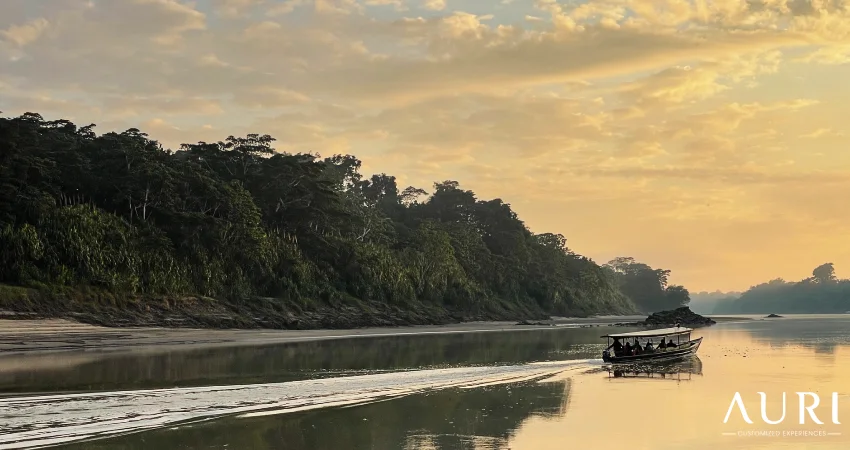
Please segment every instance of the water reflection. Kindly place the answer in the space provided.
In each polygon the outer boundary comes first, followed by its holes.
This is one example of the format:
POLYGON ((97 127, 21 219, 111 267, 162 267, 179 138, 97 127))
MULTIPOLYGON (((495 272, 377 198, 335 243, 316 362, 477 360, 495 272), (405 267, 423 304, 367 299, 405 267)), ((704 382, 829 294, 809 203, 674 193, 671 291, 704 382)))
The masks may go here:
POLYGON ((762 319, 728 324, 722 327, 723 330, 734 331, 745 333, 754 341, 772 347, 800 346, 810 348, 820 354, 834 354, 837 347, 850 345, 850 335, 847 331, 848 323, 848 317, 841 315, 791 315, 778 319, 762 319))
POLYGON ((63 447, 68 450, 145 450, 153 448, 196 449, 217 449, 230 448, 264 450, 335 450, 339 449, 436 450, 507 449, 516 432, 529 420, 557 421, 567 413, 572 383, 570 379, 547 382, 534 381, 487 388, 443 390, 360 406, 245 419, 234 418, 210 423, 124 436, 102 441, 85 442, 63 447))
POLYGON ((702 376, 702 362, 697 356, 693 356, 685 360, 677 361, 660 361, 649 363, 622 365, 622 364, 606 366, 604 369, 608 374, 610 378, 631 378, 654 379, 660 379, 682 381, 687 381, 691 380, 692 375, 702 376))
POLYGON ((478 333, 350 339, 307 342, 249 347, 229 347, 160 352, 111 353, 107 352, 79 352, 42 355, 15 355, 0 357, 0 393, 12 393, 50 391, 82 391, 128 389, 279 382, 318 377, 337 376, 409 369, 511 364, 542 361, 598 358, 606 344, 599 338, 600 328, 516 331, 500 333, 478 333))

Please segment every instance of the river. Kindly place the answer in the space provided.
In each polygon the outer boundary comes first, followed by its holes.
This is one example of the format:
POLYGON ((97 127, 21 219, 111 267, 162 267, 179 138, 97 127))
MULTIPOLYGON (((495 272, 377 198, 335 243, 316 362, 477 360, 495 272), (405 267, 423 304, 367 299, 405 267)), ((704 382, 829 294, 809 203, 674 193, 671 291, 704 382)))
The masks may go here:
POLYGON ((71 450, 142 449, 289 449, 293 450, 380 449, 608 449, 845 449, 850 441, 850 363, 850 316, 802 315, 778 319, 730 321, 694 332, 705 337, 697 359, 635 368, 641 372, 610 372, 598 357, 606 343, 599 335, 629 329, 608 327, 579 328, 557 327, 516 331, 364 337, 267 345, 31 353, 0 356, 0 449, 51 447, 71 450), (812 411, 823 424, 815 424, 808 415, 801 426, 797 392, 816 392, 821 404, 812 411), (782 417, 782 394, 786 393, 785 421, 774 425, 763 422, 758 391, 766 394, 766 419, 775 421, 782 417), (752 424, 747 424, 737 406, 723 423, 737 391, 752 424), (838 403, 833 412, 833 391, 838 403))

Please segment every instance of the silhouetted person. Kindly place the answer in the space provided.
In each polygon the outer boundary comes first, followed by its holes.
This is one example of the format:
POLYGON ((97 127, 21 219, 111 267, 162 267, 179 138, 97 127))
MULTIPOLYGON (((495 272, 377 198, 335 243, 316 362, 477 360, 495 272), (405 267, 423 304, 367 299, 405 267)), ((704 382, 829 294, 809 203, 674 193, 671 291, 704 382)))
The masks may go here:
POLYGON ((643 348, 640 344, 639 341, 636 340, 634 347, 635 353, 633 354, 638 355, 643 353, 643 348))
POLYGON ((622 356, 623 352, 623 346, 619 339, 618 338, 614 338, 614 342, 612 345, 614 352, 615 356, 622 356))
POLYGON ((624 347, 624 354, 628 356, 633 355, 633 350, 632 346, 630 342, 626 342, 625 346, 624 347))
POLYGON ((646 353, 651 353, 655 350, 651 341, 652 340, 649 340, 646 345, 645 349, 644 349, 646 353))
POLYGON ((667 347, 672 349, 677 347, 678 346, 674 343, 673 343, 672 339, 670 339, 667 344, 667 347))
POLYGON ((666 349, 666 344, 664 339, 662 338, 658 346, 658 350, 662 351, 666 349))

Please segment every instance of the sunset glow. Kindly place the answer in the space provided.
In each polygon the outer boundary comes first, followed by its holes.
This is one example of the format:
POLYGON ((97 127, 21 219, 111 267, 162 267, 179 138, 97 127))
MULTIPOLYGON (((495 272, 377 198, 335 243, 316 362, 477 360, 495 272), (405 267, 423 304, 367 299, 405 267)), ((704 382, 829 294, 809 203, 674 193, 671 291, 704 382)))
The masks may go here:
POLYGON ((98 132, 138 128, 171 149, 185 142, 218 141, 230 134, 269 133, 280 152, 352 153, 364 161, 363 172, 395 174, 400 183, 430 190, 435 181, 456 180, 482 198, 503 198, 534 232, 563 233, 570 248, 602 264, 617 256, 631 256, 650 265, 673 270, 671 280, 691 290, 741 290, 772 278, 803 279, 822 263, 833 262, 840 278, 850 273, 850 211, 842 194, 850 189, 850 155, 844 121, 850 111, 850 2, 837 0, 593 0, 587 2, 546 0, 121 0, 4 0, 0 5, 0 110, 6 118, 30 111, 83 124, 96 123, 98 132))

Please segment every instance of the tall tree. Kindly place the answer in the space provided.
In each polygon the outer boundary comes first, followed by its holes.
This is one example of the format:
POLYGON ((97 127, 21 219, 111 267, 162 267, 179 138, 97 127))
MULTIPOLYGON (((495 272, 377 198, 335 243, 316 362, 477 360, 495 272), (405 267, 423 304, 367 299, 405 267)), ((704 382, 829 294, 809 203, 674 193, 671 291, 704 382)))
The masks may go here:
POLYGON ((644 312, 648 313, 677 308, 688 303, 690 299, 687 290, 681 286, 668 286, 668 280, 671 270, 663 269, 655 269, 646 264, 637 262, 633 257, 617 257, 607 263, 604 267, 616 280, 621 291, 627 296, 644 312))
POLYGON ((835 270, 832 262, 821 265, 815 268, 812 273, 815 281, 819 283, 830 283, 836 281, 835 270))

